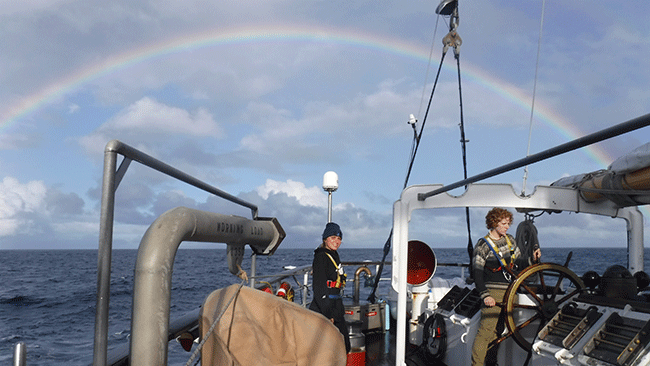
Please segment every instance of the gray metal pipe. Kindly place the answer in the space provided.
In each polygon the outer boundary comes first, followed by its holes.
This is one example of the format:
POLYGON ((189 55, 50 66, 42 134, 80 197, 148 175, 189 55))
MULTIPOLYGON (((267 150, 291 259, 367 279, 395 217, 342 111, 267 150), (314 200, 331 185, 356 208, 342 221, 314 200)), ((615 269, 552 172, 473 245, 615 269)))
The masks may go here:
POLYGON ((107 148, 104 154, 104 166, 102 190, 102 199, 100 215, 100 220, 97 275, 97 291, 95 325, 94 339, 93 366, 106 366, 107 359, 108 321, 110 290, 110 284, 113 228, 114 220, 115 182, 115 170, 117 163, 117 154, 111 151, 107 148))
POLYGON ((203 190, 212 194, 230 201, 237 204, 251 209, 253 218, 256 218, 258 214, 258 207, 251 203, 241 199, 206 183, 193 177, 188 174, 181 171, 134 148, 117 140, 112 140, 106 146, 104 151, 118 153, 127 158, 138 162, 160 172, 203 190))
POLYGON ((628 207, 620 210, 618 216, 622 217, 626 220, 627 238, 628 268, 632 274, 644 270, 644 229, 643 216, 638 207, 628 207))
POLYGON ((360 286, 359 279, 362 272, 366 273, 367 276, 372 276, 371 272, 368 267, 364 266, 360 266, 355 272, 354 279, 354 287, 353 302, 358 305, 359 300, 360 286))
MULTIPOLYGON (((177 249, 182 241, 227 243, 229 255, 237 256, 247 243, 256 253, 268 253, 274 251, 284 237, 284 232, 276 220, 250 220, 242 217, 224 215, 196 210, 183 207, 178 207, 163 214, 150 226, 140 243, 136 263, 134 282, 130 353, 131 365, 166 365, 167 361, 169 318, 171 295, 172 268, 177 249)), ((236 258, 229 258, 229 263, 241 260, 236 258)))
MULTIPOLYGON (((97 289, 93 361, 93 366, 107 366, 108 320, 109 309, 111 264, 115 192, 132 161, 136 161, 162 173, 237 204, 251 209, 253 219, 257 219, 258 209, 256 205, 229 194, 203 182, 150 156, 117 140, 107 142, 104 152, 104 164, 98 254, 97 289), (118 154, 123 155, 124 159, 116 171, 118 154)), ((243 256, 243 249, 239 251, 243 256)))

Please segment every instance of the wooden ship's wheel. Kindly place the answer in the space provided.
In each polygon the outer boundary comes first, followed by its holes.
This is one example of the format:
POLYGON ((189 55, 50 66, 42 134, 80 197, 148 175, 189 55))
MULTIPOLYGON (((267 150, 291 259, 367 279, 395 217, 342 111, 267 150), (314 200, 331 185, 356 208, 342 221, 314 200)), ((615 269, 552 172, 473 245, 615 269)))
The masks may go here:
POLYGON ((519 346, 527 351, 531 349, 532 343, 522 333, 525 328, 533 326, 534 322, 538 320, 542 323, 536 323, 535 334, 567 303, 576 295, 580 293, 585 287, 581 279, 573 272, 564 266, 551 263, 543 263, 533 265, 523 270, 507 289, 502 305, 505 309, 505 322, 510 334, 501 338, 497 343, 511 335, 519 346), (526 294, 533 304, 520 303, 518 298, 519 294, 526 294))

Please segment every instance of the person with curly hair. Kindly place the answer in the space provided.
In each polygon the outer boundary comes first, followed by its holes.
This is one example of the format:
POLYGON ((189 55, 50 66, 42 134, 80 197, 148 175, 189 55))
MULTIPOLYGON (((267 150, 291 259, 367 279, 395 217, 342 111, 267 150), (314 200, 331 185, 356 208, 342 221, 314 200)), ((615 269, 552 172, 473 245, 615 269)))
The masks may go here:
MULTIPOLYGON (((505 209, 496 207, 490 210, 487 214, 485 219, 488 235, 478 240, 473 252, 472 269, 476 288, 483 302, 478 331, 474 340, 472 355, 472 365, 496 365, 496 347, 492 347, 488 356, 488 347, 490 343, 498 338, 503 329, 503 319, 502 308, 495 305, 502 302, 508 286, 511 280, 511 272, 516 273, 528 266, 532 262, 522 256, 514 237, 507 232, 513 221, 513 216, 511 212, 505 209)), ((533 249, 533 256, 532 261, 539 261, 542 253, 537 244, 533 249)))

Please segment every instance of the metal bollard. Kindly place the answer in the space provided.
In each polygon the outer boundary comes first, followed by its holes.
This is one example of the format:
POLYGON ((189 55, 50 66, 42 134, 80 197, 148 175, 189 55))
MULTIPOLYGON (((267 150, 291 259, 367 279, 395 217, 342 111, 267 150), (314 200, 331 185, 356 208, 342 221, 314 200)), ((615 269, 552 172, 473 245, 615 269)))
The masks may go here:
POLYGON ((14 360, 13 365, 16 366, 25 366, 26 364, 26 346, 24 342, 20 342, 15 345, 14 354, 14 360))

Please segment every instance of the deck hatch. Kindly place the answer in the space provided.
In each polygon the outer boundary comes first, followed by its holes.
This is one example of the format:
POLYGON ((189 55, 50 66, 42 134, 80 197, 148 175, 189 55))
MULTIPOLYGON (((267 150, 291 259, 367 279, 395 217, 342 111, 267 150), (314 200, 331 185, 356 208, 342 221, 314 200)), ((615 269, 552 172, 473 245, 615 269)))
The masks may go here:
POLYGON ((471 290, 469 288, 465 287, 461 289, 461 288, 455 284, 439 302, 438 305, 439 308, 447 311, 451 311, 469 294, 471 290))
POLYGON ((474 287, 465 297, 454 309, 457 314, 465 316, 468 318, 472 318, 480 309, 483 302, 478 291, 474 287))
POLYGON ((595 306, 587 309, 581 309, 576 307, 574 302, 564 307, 553 317, 539 333, 539 338, 554 345, 568 349, 573 347, 602 315, 595 306))
POLYGON ((438 303, 438 308, 449 312, 453 311, 459 315, 464 316, 471 319, 480 309, 482 301, 478 292, 475 288, 471 289, 467 287, 461 288, 455 284, 438 303))
POLYGON ((626 366, 631 365, 639 351, 645 348, 650 338, 649 334, 650 330, 650 321, 645 321, 621 316, 617 313, 613 313, 585 346, 584 350, 586 355, 616 365, 626 366))

